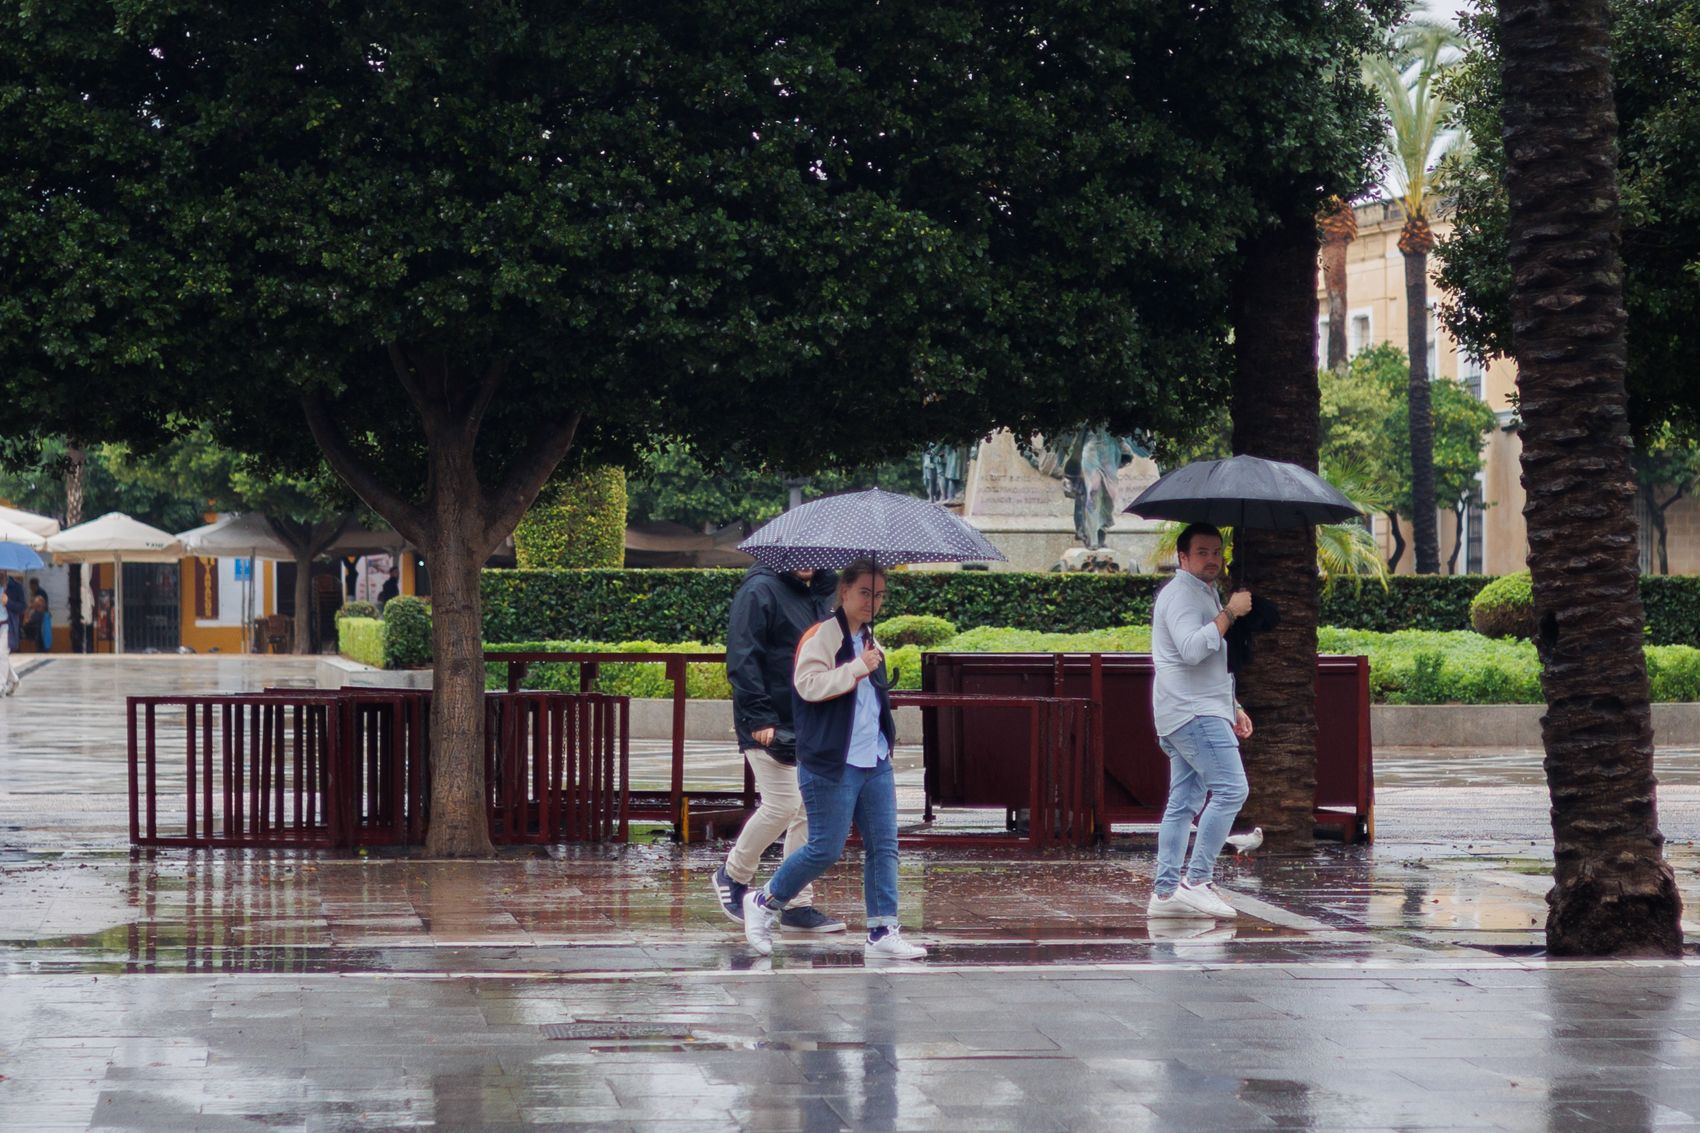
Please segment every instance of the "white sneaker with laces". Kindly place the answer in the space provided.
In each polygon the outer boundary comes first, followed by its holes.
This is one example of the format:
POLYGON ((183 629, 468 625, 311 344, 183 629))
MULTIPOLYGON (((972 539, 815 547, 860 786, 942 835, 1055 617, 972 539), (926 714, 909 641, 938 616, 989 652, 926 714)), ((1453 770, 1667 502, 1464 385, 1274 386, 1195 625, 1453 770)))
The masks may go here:
POLYGON ((1210 914, 1205 913, 1179 900, 1176 893, 1165 897, 1153 892, 1147 906, 1146 915, 1150 919, 1184 918, 1196 920, 1202 918, 1209 918, 1210 914))
POLYGON ((743 900, 743 923, 746 940, 755 951, 762 955, 771 955, 773 948, 772 937, 775 925, 780 915, 780 910, 763 905, 760 900, 763 890, 753 887, 745 893, 743 900))
POLYGON ((1183 880, 1173 897, 1203 914, 1218 919, 1231 919, 1237 917, 1237 911, 1219 896, 1212 882, 1207 882, 1194 886, 1183 880))
POLYGON ((920 960, 927 956, 927 948, 905 941, 902 937, 900 927, 893 926, 877 940, 868 940, 864 947, 864 955, 866 959, 878 958, 908 960, 920 960))

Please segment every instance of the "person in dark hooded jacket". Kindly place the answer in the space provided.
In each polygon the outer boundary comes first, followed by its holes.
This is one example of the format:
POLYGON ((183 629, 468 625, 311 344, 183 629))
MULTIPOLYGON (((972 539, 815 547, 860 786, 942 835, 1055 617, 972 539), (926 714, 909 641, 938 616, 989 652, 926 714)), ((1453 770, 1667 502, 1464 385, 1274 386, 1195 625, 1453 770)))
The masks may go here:
MULTIPOLYGON (((804 632, 833 611, 837 576, 831 571, 801 570, 782 574, 759 564, 749 569, 733 600, 726 642, 728 676, 732 686, 734 725, 741 751, 750 767, 762 800, 758 809, 745 824, 726 861, 714 871, 712 881, 717 899, 729 919, 742 923, 745 894, 756 873, 762 852, 783 833, 787 855, 805 845, 808 837, 807 818, 797 779, 792 687, 795 647, 804 632)), ((781 929, 819 933, 844 931, 845 923, 814 908, 812 888, 801 892, 780 920, 781 929)))

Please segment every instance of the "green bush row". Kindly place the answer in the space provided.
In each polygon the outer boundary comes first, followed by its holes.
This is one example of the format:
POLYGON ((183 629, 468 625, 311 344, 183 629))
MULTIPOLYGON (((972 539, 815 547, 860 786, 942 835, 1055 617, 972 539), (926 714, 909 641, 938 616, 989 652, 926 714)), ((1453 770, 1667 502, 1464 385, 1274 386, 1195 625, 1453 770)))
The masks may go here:
MULTIPOLYGON (((1489 639, 1469 631, 1402 631, 1390 634, 1325 627, 1319 631, 1319 653, 1368 656, 1371 668, 1371 698, 1378 704, 1540 704, 1539 661, 1530 642, 1512 639, 1489 639)), ((1026 630, 984 627, 960 634, 936 648, 951 652, 1149 652, 1149 627, 1136 625, 1079 634, 1045 634, 1026 630)), ((1647 661, 1654 701, 1700 701, 1700 647, 1648 646, 1647 661)), ((595 688, 603 692, 640 697, 671 697, 672 689, 659 665, 615 663, 602 666, 595 688)), ((650 642, 543 641, 490 646, 491 651, 656 652, 721 651, 721 645, 692 643, 667 645, 650 642)), ((721 664, 700 664, 687 667, 687 695, 693 698, 728 699, 731 693, 721 664)), ((924 647, 907 645, 887 650, 887 662, 896 688, 919 689, 924 647)), ((579 675, 577 664, 536 664, 526 679, 527 687, 577 691, 579 675)), ((487 688, 506 687, 506 665, 497 661, 488 665, 487 688)))
MULTIPOLYGON (((527 640, 718 640, 724 636, 731 599, 743 572, 732 570, 597 570, 551 571, 489 570, 482 574, 486 640, 499 643, 527 640)), ((883 619, 919 614, 945 619, 955 627, 1002 626, 1044 632, 1084 632, 1148 621, 1154 593, 1164 576, 988 572, 914 572, 894 575, 883 619)), ((1338 585, 1322 597, 1321 623, 1380 632, 1470 629, 1470 603, 1489 578, 1465 576, 1394 576, 1385 589, 1378 584, 1338 585)), ((1700 576, 1648 576, 1640 581, 1652 644, 1700 643, 1700 576)))
POLYGON ((384 667, 384 623, 376 618, 362 617, 340 617, 336 620, 339 652, 355 661, 379 668, 384 667))

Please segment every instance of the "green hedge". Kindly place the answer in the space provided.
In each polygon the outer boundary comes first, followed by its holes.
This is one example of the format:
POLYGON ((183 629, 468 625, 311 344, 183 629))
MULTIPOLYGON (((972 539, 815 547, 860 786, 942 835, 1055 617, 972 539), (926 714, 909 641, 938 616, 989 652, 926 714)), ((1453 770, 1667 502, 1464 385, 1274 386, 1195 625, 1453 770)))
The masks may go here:
MULTIPOLYGON (((723 652, 723 645, 692 642, 666 644, 645 640, 609 643, 585 641, 537 641, 486 645, 489 652, 552 652, 663 653, 723 652)), ((593 690, 607 694, 649 698, 671 698, 674 690, 661 664, 623 663, 601 664, 593 690)), ((731 690, 723 662, 686 665, 687 697, 695 699, 731 699, 731 690)), ((531 665, 524 687, 575 692, 580 689, 580 668, 579 664, 547 663, 531 665)), ((506 689, 507 665, 502 662, 486 662, 486 689, 506 689)))
MULTIPOLYGON (((487 570, 482 574, 486 641, 507 642, 542 639, 682 641, 723 639, 731 598, 744 572, 733 570, 607 570, 551 571, 487 570)), ((894 572, 883 618, 924 614, 944 618, 958 627, 1001 626, 1044 632, 1086 632, 1148 621, 1154 592, 1165 576, 995 572, 914 572, 894 572)), ((1406 630, 1469 630, 1469 604, 1490 578, 1478 575, 1395 576, 1384 590, 1379 584, 1338 585, 1322 599, 1321 624, 1387 632, 1406 630)), ((1652 644, 1700 643, 1700 576, 1648 576, 1640 580, 1652 644)))
POLYGON ((390 599, 383 608, 384 646, 383 653, 384 669, 400 669, 428 666, 432 663, 432 622, 429 604, 417 597, 402 595, 390 599))
POLYGON ((624 562, 624 540, 627 512, 627 489, 625 472, 617 466, 596 466, 558 470, 516 527, 513 536, 517 561, 523 568, 564 568, 585 567, 620 568, 624 562))
POLYGON ((339 652, 352 660, 378 668, 384 668, 384 623, 376 618, 358 617, 340 617, 336 620, 339 652))

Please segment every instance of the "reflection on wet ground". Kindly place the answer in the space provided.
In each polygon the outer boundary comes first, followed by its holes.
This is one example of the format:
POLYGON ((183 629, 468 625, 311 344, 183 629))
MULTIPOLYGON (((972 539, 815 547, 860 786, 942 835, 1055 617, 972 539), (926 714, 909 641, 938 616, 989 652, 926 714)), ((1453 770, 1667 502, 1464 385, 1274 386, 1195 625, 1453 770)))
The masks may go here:
MULTIPOLYGON (((900 891, 905 929, 934 949, 926 965, 865 965, 860 952, 860 872, 855 851, 817 886, 820 904, 852 922, 844 936, 783 938, 771 960, 751 954, 708 888, 725 846, 654 844, 514 851, 490 862, 425 861, 408 855, 129 851, 124 838, 122 695, 310 681, 313 662, 155 658, 42 667, 0 711, 0 1129, 680 1128, 825 1129, 1700 1128, 1700 964, 1548 964, 1539 957, 1551 855, 1538 752, 1378 752, 1377 843, 1223 859, 1219 880, 1244 913, 1234 924, 1153 924, 1143 915, 1153 867, 1149 829, 1096 850, 1011 858, 968 846, 904 853, 900 891)), ((1660 818, 1687 907, 1700 900, 1700 752, 1661 752, 1660 818)), ((723 745, 697 744, 690 761, 698 781, 736 781, 738 758, 723 745)), ((913 820, 920 805, 915 753, 903 752, 903 802, 913 820)), ((640 744, 639 773, 662 778, 661 745, 640 744)))

